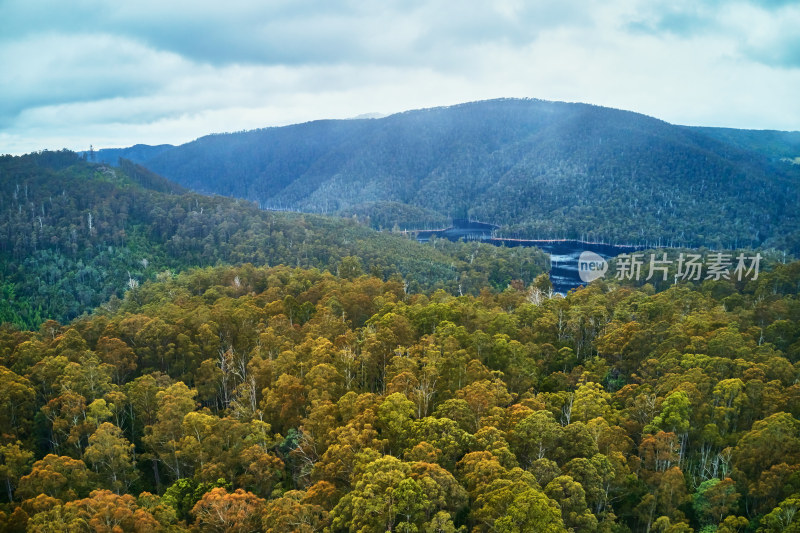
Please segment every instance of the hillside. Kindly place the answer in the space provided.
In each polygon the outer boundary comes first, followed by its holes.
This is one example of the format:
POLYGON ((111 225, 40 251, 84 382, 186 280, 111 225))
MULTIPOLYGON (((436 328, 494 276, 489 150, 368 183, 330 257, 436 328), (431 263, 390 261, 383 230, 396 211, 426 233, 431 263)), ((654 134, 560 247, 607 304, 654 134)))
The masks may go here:
POLYGON ((87 521, 94 531, 260 531, 278 533, 294 531, 565 532, 793 532, 800 489, 800 304, 800 262, 781 266, 739 289, 729 281, 707 282, 701 287, 674 286, 661 293, 597 283, 563 298, 531 303, 522 290, 467 296, 405 294, 402 283, 365 276, 345 277, 295 268, 218 267, 192 271, 129 291, 120 305, 62 327, 49 321, 37 333, 0 326, 0 331, 0 457, 0 527, 4 531, 86 531, 87 521))
POLYGON ((800 132, 792 132, 769 130, 746 130, 726 128, 704 128, 693 128, 711 137, 744 149, 759 152, 774 161, 785 159, 794 159, 800 157, 800 132))
POLYGON ((766 246, 800 253, 800 219, 795 208, 800 202, 800 166, 784 161, 798 148, 797 134, 682 127, 631 112, 586 105, 527 100, 495 100, 397 114, 379 119, 319 121, 285 127, 207 136, 179 147, 97 153, 112 163, 121 154, 191 189, 253 200, 262 205, 313 212, 369 215, 377 226, 426 226, 450 217, 470 217, 500 225, 504 233, 534 237, 568 237, 624 243, 662 242, 680 245, 721 247, 766 246))
MULTIPOLYGON (((544 255, 538 250, 436 240, 423 244, 391 232, 374 232, 364 221, 431 214, 430 225, 447 218, 433 209, 392 200, 354 206, 356 218, 267 211, 246 200, 197 194, 123 157, 116 168, 65 151, 0 157, 0 482, 0 531, 266 531, 356 531, 737 532, 776 533, 797 527, 800 483, 800 262, 772 262, 754 278, 637 286, 602 278, 561 298, 551 294, 544 255)), ((728 147, 736 156, 769 166, 768 157, 728 147)), ((787 174, 771 184, 782 188, 794 179, 787 174)))
POLYGON ((403 276, 410 291, 431 291, 441 288, 453 293, 477 293, 486 286, 503 291, 514 278, 529 283, 547 268, 547 258, 538 250, 502 249, 487 245, 442 242, 426 246, 398 235, 376 232, 352 220, 294 213, 264 212, 249 202, 192 193, 147 170, 125 160, 120 168, 86 162, 70 151, 0 157, 0 320, 36 328, 43 320, 54 319, 65 322, 104 303, 133 286, 189 268, 222 264, 291 265, 356 275, 363 270, 384 279, 403 276))

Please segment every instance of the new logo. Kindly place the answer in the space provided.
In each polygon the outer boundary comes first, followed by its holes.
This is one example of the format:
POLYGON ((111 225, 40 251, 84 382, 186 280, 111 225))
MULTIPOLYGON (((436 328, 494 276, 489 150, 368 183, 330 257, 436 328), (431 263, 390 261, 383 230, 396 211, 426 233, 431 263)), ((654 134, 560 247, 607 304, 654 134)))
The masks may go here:
POLYGON ((608 264, 604 258, 594 252, 588 251, 581 252, 578 262, 578 272, 581 280, 585 283, 589 283, 594 280, 604 276, 608 269, 608 264))

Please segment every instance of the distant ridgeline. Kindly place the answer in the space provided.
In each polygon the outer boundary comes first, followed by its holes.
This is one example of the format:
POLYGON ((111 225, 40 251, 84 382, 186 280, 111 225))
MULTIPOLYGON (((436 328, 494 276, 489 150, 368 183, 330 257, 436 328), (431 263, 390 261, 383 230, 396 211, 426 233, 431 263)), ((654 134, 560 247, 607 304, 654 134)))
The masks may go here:
POLYGON ((368 220, 374 228, 394 229, 445 228, 453 217, 503 224, 494 237, 563 239, 640 245, 659 242, 678 247, 741 248, 766 247, 800 254, 800 166, 792 163, 800 154, 800 132, 774 132, 676 126, 641 114, 582 104, 504 99, 402 113, 379 119, 330 120, 230 134, 211 135, 180 146, 144 146, 96 152, 97 159, 114 164, 121 157, 134 161, 192 190, 249 199, 262 207, 336 214, 368 220))

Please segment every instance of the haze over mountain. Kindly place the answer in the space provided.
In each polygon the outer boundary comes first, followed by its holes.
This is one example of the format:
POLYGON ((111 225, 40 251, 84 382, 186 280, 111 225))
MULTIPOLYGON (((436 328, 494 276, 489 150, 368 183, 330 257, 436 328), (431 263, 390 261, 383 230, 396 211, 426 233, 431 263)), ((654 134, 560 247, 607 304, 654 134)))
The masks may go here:
POLYGON ((161 146, 99 151, 99 158, 113 163, 120 156, 127 157, 191 189, 254 200, 263 207, 329 213, 370 215, 375 226, 440 224, 449 217, 471 217, 503 226, 501 232, 529 237, 598 239, 616 243, 651 242, 722 247, 767 245, 797 251, 800 247, 798 216, 794 207, 800 203, 800 166, 789 161, 800 154, 800 133, 768 132, 676 126, 641 114, 589 105, 531 100, 503 99, 406 112, 379 119, 318 121, 284 127, 207 136, 177 147, 161 146))

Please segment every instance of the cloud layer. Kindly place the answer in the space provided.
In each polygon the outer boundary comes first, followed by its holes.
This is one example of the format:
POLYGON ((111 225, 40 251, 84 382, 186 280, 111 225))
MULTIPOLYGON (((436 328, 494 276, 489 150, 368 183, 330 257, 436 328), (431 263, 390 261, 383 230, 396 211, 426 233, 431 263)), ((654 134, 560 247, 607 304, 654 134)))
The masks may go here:
POLYGON ((674 123, 793 130, 800 130, 800 7, 795 1, 575 0, 528 2, 515 0, 448 2, 443 0, 378 2, 328 1, 142 1, 123 3, 87 0, 66 3, 41 0, 3 0, 0 9, 0 153, 18 153, 42 149, 103 147, 184 142, 211 132, 232 131, 325 118, 343 118, 371 112, 389 113, 415 108, 505 96, 588 102, 646 113, 674 123))

